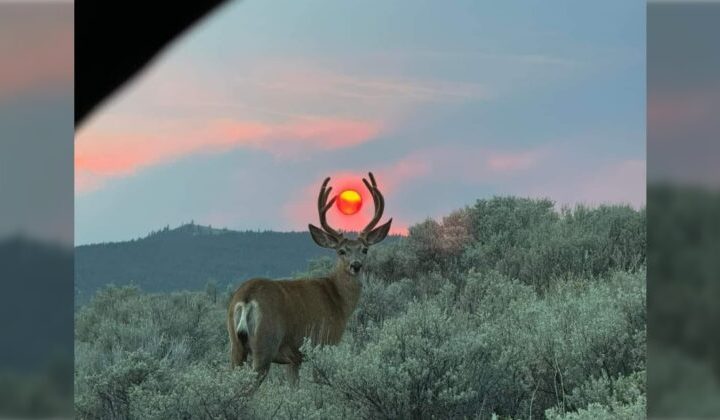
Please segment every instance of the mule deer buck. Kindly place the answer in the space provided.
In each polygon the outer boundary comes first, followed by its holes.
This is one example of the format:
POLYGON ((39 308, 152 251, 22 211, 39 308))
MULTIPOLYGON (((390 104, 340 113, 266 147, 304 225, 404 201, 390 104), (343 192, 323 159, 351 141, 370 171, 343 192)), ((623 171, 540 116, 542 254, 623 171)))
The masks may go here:
POLYGON ((235 291, 229 303, 227 324, 231 347, 231 367, 242 366, 250 354, 252 357, 252 366, 258 375, 258 385, 263 381, 272 363, 285 364, 291 384, 297 383, 302 356, 300 349, 306 336, 314 344, 336 344, 340 341, 349 318, 357 306, 362 286, 359 276, 369 247, 383 240, 388 234, 393 219, 376 228, 384 209, 384 199, 378 188, 373 174, 369 172, 369 181, 363 177, 363 182, 370 192, 375 206, 374 217, 355 239, 346 238, 327 223, 326 215, 337 199, 337 195, 328 202, 332 187, 327 187, 331 178, 326 178, 321 187, 318 199, 318 212, 322 229, 310 224, 309 228, 312 238, 319 246, 336 250, 337 260, 335 269, 326 276, 294 280, 276 280, 257 278, 246 281, 235 291))

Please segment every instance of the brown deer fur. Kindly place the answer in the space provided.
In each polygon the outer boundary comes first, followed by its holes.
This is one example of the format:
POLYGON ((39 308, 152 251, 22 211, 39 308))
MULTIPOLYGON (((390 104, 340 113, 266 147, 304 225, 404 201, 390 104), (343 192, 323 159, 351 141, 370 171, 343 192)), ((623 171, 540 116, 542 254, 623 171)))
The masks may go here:
POLYGON ((376 209, 374 218, 356 239, 345 238, 327 224, 325 214, 335 201, 336 197, 327 203, 331 188, 326 189, 329 178, 323 183, 318 202, 322 230, 310 224, 310 232, 317 245, 337 250, 338 260, 335 269, 325 277, 291 280, 276 280, 257 278, 246 281, 235 291, 228 305, 228 321, 227 325, 231 347, 231 367, 242 366, 250 354, 260 382, 265 378, 271 363, 287 364, 290 381, 297 382, 299 369, 302 359, 300 348, 306 336, 314 345, 337 344, 341 339, 347 322, 357 305, 362 288, 360 270, 369 246, 383 240, 388 233, 392 219, 378 228, 374 228, 382 216, 384 200, 378 189, 373 175, 369 173, 371 182, 362 179, 372 194, 376 209))

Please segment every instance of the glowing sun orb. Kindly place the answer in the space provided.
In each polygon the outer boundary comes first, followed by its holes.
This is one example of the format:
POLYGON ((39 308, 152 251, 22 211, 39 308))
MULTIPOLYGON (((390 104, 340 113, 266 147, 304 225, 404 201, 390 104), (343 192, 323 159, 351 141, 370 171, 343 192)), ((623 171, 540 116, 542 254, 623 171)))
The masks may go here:
POLYGON ((362 197, 357 191, 350 189, 341 192, 338 197, 337 202, 337 206, 340 212, 346 215, 352 215, 356 213, 361 209, 362 203, 362 197))

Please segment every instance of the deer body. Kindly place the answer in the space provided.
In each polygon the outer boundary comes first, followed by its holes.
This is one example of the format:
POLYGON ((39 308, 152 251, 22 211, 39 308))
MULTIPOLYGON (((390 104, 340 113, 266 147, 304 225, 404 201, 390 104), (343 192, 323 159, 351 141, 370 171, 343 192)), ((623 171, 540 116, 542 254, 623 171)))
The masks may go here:
POLYGON ((252 356, 254 370, 258 373, 260 382, 265 378, 271 363, 286 364, 291 382, 297 382, 299 368, 302 361, 300 349, 305 338, 309 338, 314 345, 337 344, 341 339, 348 320, 356 308, 362 289, 360 270, 369 246, 383 240, 389 231, 391 220, 377 228, 373 229, 381 217, 384 202, 371 173, 372 184, 363 179, 372 194, 376 209, 375 216, 357 239, 348 239, 327 224, 325 214, 336 198, 327 203, 331 188, 326 189, 329 178, 325 180, 321 189, 318 205, 322 229, 309 225, 312 237, 318 245, 337 250, 338 261, 334 270, 325 277, 291 280, 252 279, 245 282, 235 291, 228 305, 228 321, 227 325, 231 346, 231 367, 243 365, 248 355, 252 356))
POLYGON ((337 344, 342 336, 348 319, 356 307, 361 291, 360 279, 351 279, 349 275, 342 273, 334 273, 325 278, 292 280, 253 279, 246 282, 235 292, 228 313, 230 337, 234 341, 232 359, 233 366, 241 365, 249 353, 253 353, 253 368, 258 371, 268 368, 270 363, 297 365, 301 362, 299 350, 305 338, 309 337, 313 344, 337 344))

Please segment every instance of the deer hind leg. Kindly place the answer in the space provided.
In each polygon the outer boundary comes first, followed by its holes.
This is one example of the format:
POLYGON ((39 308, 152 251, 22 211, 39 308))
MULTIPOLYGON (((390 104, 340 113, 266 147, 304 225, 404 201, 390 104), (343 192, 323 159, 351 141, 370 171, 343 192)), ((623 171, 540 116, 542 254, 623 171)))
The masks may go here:
POLYGON ((299 374, 300 364, 291 363, 286 365, 286 371, 289 383, 293 386, 297 386, 299 382, 299 374))
POLYGON ((256 388, 264 381, 269 371, 274 355, 277 351, 277 345, 273 346, 273 345, 268 338, 260 336, 255 336, 252 344, 252 364, 253 370, 257 373, 256 388))
POLYGON ((227 329, 228 331, 230 346, 230 363, 231 369, 240 366, 244 363, 246 355, 245 352, 245 347, 241 341, 236 329, 237 327, 234 321, 234 317, 228 319, 227 329))
POLYGON ((253 369, 257 375, 256 383, 256 387, 260 385, 266 378, 270 368, 271 362, 268 358, 253 356, 253 369))
POLYGON ((247 347, 252 355, 252 366, 257 375, 256 387, 260 385, 266 377, 270 368, 272 362, 278 353, 281 340, 276 331, 268 330, 267 325, 268 320, 264 319, 259 304, 255 301, 250 301, 248 305, 249 307, 245 318, 246 322, 246 331, 248 331, 247 347), (264 328, 263 323, 266 323, 264 328))
POLYGON ((247 335, 243 333, 237 333, 233 331, 237 340, 231 341, 231 367, 234 368, 239 366, 243 366, 247 358, 249 350, 248 348, 247 335))

